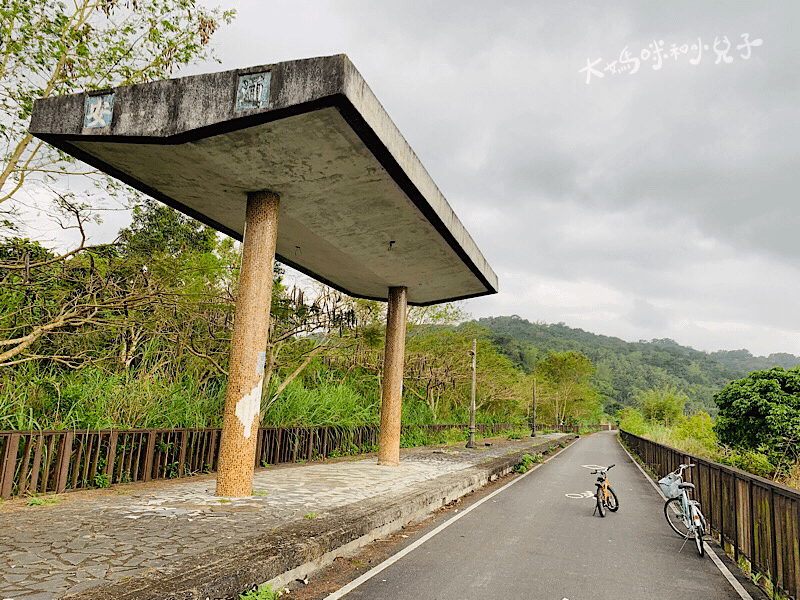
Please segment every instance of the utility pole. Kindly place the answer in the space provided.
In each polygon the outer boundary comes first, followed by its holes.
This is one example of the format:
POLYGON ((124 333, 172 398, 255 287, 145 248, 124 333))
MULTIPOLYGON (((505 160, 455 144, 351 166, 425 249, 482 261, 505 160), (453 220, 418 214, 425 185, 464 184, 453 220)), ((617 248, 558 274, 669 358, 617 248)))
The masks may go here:
POLYGON ((476 426, 475 422, 476 402, 476 363, 477 343, 476 339, 473 339, 473 348, 470 353, 472 357, 472 364, 471 368, 472 372, 471 400, 470 405, 470 424, 469 428, 470 432, 470 437, 466 447, 469 448, 475 448, 475 434, 476 426))
POLYGON ((536 379, 534 376, 533 382, 533 386, 532 405, 531 412, 532 416, 531 421, 531 437, 535 437, 536 421, 536 410, 537 406, 536 387, 536 379))

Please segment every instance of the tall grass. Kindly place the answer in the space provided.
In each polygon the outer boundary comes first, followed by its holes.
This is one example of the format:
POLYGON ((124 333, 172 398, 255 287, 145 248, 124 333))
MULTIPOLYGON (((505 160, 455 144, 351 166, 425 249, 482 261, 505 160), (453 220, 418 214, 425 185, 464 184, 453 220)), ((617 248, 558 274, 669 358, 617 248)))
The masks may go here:
POLYGON ((162 376, 143 378, 106 373, 96 368, 50 373, 31 366, 13 372, 0 370, 0 429, 85 429, 173 427, 212 427, 220 425, 224 400, 224 388, 212 383, 201 384, 187 374, 177 380, 162 376))
MULTIPOLYGON (((262 426, 286 426, 297 425, 310 426, 333 425, 359 425, 379 422, 380 399, 376 397, 369 398, 361 395, 345 384, 322 383, 318 387, 306 388, 299 380, 295 380, 286 387, 278 398, 262 415, 262 426)), ((274 383, 271 388, 278 387, 274 383)))
MULTIPOLYGON (((163 370, 142 368, 128 373, 109 373, 93 366, 76 370, 48 369, 32 364, 23 364, 11 369, 0 369, 0 430, 59 429, 200 428, 221 426, 225 399, 225 384, 219 380, 200 381, 191 373, 169 375, 163 370)), ((379 423, 380 414, 380 392, 377 386, 355 379, 338 379, 333 372, 327 372, 305 383, 300 377, 287 386, 271 405, 269 400, 280 382, 272 381, 265 395, 261 426, 309 426, 336 425, 347 426, 379 423)), ((434 423, 433 415, 425 403, 407 393, 403 403, 402 423, 409 425, 425 425, 434 423)), ((464 423, 469 421, 466 409, 462 407, 438 422, 464 423)), ((488 415, 478 412, 478 422, 509 422, 509 416, 488 415)))

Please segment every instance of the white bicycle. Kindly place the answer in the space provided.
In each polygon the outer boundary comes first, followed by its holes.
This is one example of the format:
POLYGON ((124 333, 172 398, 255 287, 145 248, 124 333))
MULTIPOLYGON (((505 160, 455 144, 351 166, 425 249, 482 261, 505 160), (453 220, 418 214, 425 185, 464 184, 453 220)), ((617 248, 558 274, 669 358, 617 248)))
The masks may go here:
POLYGON ((700 556, 704 556, 704 536, 707 531, 707 522, 700 509, 700 503, 689 498, 688 491, 695 489, 694 484, 683 481, 682 474, 684 470, 696 466, 693 464, 681 464, 679 468, 658 481, 662 490, 668 498, 664 508, 665 517, 671 528, 686 541, 690 538, 693 538, 700 556))

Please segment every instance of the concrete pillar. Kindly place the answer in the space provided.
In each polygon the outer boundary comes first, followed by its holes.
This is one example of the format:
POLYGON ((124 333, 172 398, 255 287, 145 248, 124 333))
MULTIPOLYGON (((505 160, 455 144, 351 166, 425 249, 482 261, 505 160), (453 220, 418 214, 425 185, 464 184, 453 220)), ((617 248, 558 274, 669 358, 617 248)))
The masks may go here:
POLYGON ((384 363, 378 461, 378 465, 399 466, 399 457, 401 426, 402 400, 407 304, 407 287, 391 287, 389 291, 384 363))
POLYGON ((273 266, 276 244, 279 195, 268 191, 248 193, 240 276, 232 341, 223 427, 220 445, 216 492, 218 496, 242 497, 251 495, 257 438, 260 419, 260 406, 268 337, 273 275, 273 266))

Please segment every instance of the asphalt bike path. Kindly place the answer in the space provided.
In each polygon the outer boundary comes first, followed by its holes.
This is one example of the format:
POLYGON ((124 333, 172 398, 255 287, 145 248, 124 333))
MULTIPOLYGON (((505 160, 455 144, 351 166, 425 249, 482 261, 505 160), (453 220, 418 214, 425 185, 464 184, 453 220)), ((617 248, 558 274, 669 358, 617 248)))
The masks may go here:
POLYGON ((700 558, 692 539, 685 543, 669 527, 663 515, 664 500, 619 444, 614 431, 586 437, 457 519, 419 546, 354 589, 345 588, 330 598, 385 600, 403 598, 450 600, 469 598, 600 599, 740 600, 740 596, 708 556, 700 558), (607 466, 614 463, 608 477, 620 500, 620 510, 603 518, 594 513, 594 477, 586 465, 607 466))

